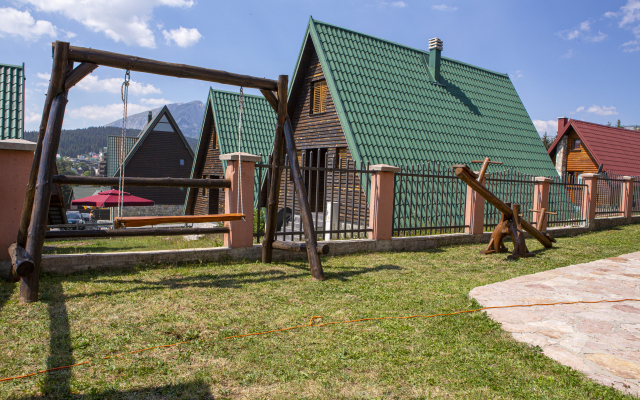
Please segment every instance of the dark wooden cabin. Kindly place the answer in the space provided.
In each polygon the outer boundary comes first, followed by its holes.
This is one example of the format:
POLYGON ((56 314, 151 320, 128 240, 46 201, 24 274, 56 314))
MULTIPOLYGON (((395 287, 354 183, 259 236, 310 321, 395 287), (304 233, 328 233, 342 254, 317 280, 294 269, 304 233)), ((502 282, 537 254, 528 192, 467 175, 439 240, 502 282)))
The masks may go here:
MULTIPOLYGON (((141 131, 135 144, 126 157, 124 164, 125 177, 139 177, 158 178, 163 177, 186 178, 190 177, 190 172, 194 157, 194 153, 171 114, 166 106, 155 115, 141 131)), ((153 200, 156 205, 184 205, 187 188, 151 187, 129 187, 125 186, 124 191, 143 198, 153 200)), ((113 170, 113 176, 119 177, 119 166, 113 170)), ((115 149, 108 149, 108 154, 116 153, 115 149)))
MULTIPOLYGON (((191 177, 195 179, 213 179, 225 177, 226 163, 220 160, 220 155, 238 152, 238 132, 239 104, 240 94, 231 92, 210 89, 195 157, 191 171, 191 177)), ((242 116, 242 151, 246 153, 263 156, 265 162, 272 150, 275 131, 276 116, 264 97, 245 94, 242 116)), ((185 215, 203 215, 224 213, 224 196, 222 190, 214 189, 199 189, 193 188, 188 190, 184 211, 185 215)), ((259 177, 256 173, 255 194, 256 203, 258 198, 259 177)))

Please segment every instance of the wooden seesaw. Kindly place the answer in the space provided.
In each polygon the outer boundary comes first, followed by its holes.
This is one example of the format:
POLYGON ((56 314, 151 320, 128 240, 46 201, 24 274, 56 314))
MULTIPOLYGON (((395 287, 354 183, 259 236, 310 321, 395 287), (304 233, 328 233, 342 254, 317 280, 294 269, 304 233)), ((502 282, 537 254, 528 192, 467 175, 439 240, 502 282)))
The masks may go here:
MULTIPOLYGON (((486 250, 482 251, 483 254, 501 253, 509 251, 504 244, 504 237, 509 235, 514 243, 514 248, 512 254, 508 256, 508 259, 516 259, 522 257, 532 257, 536 254, 529 252, 526 245, 523 230, 527 232, 541 243, 546 248, 552 248, 552 243, 556 241, 547 233, 542 232, 527 221, 521 218, 519 204, 512 205, 502 201, 497 197, 481 183, 484 173, 487 169, 488 165, 491 162, 487 157, 483 162, 480 174, 474 173, 467 165, 461 164, 453 165, 454 172, 458 177, 487 201, 499 210, 502 214, 501 220, 494 230, 491 236, 490 242, 486 250)), ((545 210, 541 210, 541 219, 549 213, 545 210)), ((544 225, 538 224, 540 228, 544 225)))

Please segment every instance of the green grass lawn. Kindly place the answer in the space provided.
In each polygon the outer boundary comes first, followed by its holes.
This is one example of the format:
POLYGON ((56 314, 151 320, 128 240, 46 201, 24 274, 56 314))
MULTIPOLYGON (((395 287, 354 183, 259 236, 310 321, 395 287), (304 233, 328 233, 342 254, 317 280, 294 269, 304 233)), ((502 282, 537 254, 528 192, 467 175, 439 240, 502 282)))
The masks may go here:
POLYGON ((0 283, 0 378, 92 359, 92 364, 0 384, 0 398, 91 398, 340 399, 413 399, 436 398, 463 399, 509 398, 564 399, 599 399, 626 398, 620 392, 591 382, 582 375, 545 357, 540 350, 515 341, 482 313, 427 319, 389 320, 303 329, 224 341, 225 336, 305 324, 311 316, 323 315, 323 322, 369 317, 438 313, 479 307, 467 298, 471 288, 518 276, 640 250, 640 224, 571 238, 561 238, 553 249, 545 250, 532 239, 527 244, 537 257, 506 262, 505 255, 478 255, 484 245, 465 245, 418 252, 363 254, 323 258, 327 281, 314 282, 304 261, 267 265, 256 263, 198 264, 44 277, 41 282, 41 302, 24 306, 18 305, 18 284, 0 283), (102 360, 96 357, 191 339, 189 344, 102 360))

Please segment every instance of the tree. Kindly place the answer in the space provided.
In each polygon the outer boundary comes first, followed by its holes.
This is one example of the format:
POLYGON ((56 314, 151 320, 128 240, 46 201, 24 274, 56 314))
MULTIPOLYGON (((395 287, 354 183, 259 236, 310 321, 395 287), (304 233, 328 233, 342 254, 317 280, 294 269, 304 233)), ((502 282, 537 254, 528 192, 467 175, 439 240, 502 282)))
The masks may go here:
POLYGON ((552 143, 555 141, 556 137, 557 136, 549 137, 546 131, 543 136, 541 138, 543 144, 547 150, 551 147, 552 143))
POLYGON ((91 171, 85 171, 83 174, 83 176, 91 176, 91 171))
POLYGON ((620 128, 624 127, 621 125, 621 122, 619 118, 617 121, 616 127, 620 128))
MULTIPOLYGON (((58 159, 57 158, 56 162, 59 174, 64 175, 78 175, 73 168, 72 163, 67 157, 62 157, 58 159)), ((68 185, 61 185, 61 189, 62 193, 64 199, 69 199, 72 189, 72 187, 68 185)))
POLYGON ((611 122, 607 122, 607 126, 611 126, 611 122))

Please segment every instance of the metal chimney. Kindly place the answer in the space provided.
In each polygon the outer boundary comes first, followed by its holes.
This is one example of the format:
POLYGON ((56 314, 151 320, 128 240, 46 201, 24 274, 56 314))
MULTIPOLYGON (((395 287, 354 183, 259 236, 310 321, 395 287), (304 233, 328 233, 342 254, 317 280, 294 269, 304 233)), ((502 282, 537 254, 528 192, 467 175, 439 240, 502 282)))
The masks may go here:
POLYGON ((148 111, 148 123, 151 122, 153 116, 152 111, 148 111))
POLYGON ((440 70, 441 52, 443 49, 443 41, 437 37, 429 40, 429 48, 430 52, 429 61, 429 69, 434 79, 438 84, 440 81, 440 70))

